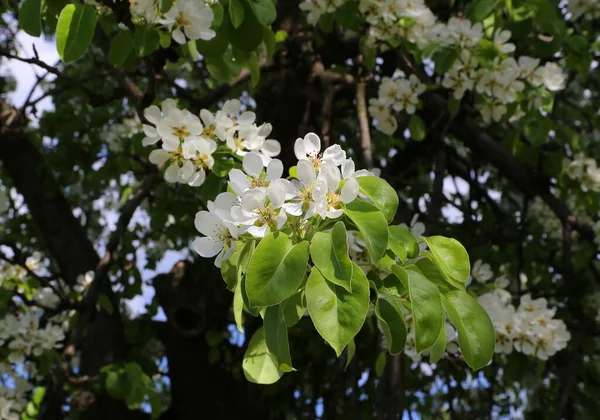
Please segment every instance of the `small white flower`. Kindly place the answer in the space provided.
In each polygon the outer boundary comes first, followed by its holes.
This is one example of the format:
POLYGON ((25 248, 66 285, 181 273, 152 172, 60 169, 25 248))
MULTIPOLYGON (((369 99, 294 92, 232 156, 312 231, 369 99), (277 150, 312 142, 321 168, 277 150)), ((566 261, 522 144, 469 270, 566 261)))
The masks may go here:
POLYGON ((545 64, 545 66, 538 68, 538 71, 544 84, 549 90, 553 91, 557 91, 561 90, 565 88, 565 82, 566 82, 564 73, 561 67, 554 63, 549 62, 545 64))
POLYGON ((286 212, 282 207, 286 198, 286 188, 279 183, 273 182, 265 189, 251 189, 246 191, 240 198, 241 205, 233 207, 231 213, 234 221, 243 225, 249 226, 248 233, 255 237, 263 237, 268 233, 269 229, 276 230, 281 229, 287 220, 286 212))
POLYGON ((516 48, 514 44, 508 42, 511 36, 511 31, 507 30, 500 30, 500 29, 495 32, 493 42, 496 49, 501 52, 506 54, 509 53, 514 52, 516 48))
POLYGON ((359 188, 358 181, 353 176, 346 180, 342 188, 340 190, 341 178, 340 170, 333 164, 329 163, 325 163, 322 167, 321 171, 316 181, 316 185, 312 195, 316 203, 316 210, 322 218, 329 218, 334 219, 340 217, 343 213, 342 204, 346 204, 351 202, 358 196, 359 188))
POLYGON ((186 37, 190 40, 209 40, 215 37, 215 32, 210 29, 214 15, 212 9, 204 1, 190 0, 178 0, 172 8, 164 15, 164 19, 159 20, 161 23, 172 28, 172 34, 173 38, 178 44, 186 44, 186 37))
POLYGON ((214 202, 209 202, 209 211, 200 211, 196 214, 195 221, 195 226, 198 231, 205 236, 195 240, 193 246, 196 252, 202 257, 209 258, 219 254, 215 260, 215 266, 220 267, 222 261, 227 259, 232 255, 235 250, 235 239, 238 238, 240 231, 235 224, 230 221, 230 213, 232 208, 237 202, 237 197, 230 193, 225 192, 219 195, 214 202), (227 250, 223 251, 226 246, 227 250))

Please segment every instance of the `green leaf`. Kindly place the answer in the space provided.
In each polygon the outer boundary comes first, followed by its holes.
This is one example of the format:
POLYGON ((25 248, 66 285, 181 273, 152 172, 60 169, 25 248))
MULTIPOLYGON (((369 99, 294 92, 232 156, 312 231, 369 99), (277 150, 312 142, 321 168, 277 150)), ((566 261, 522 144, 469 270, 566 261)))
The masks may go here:
POLYGON ((147 26, 138 26, 135 28, 134 41, 135 47, 138 57, 142 57, 146 56, 150 54, 159 46, 160 40, 160 36, 157 30, 151 27, 147 26))
POLYGON ((32 396, 32 400, 33 402, 36 406, 40 406, 44 397, 46 391, 46 387, 41 386, 36 388, 32 396))
POLYGON ((243 284, 240 280, 237 284, 235 288, 233 302, 233 308, 234 318, 236 325, 237 329, 240 333, 244 333, 243 324, 243 312, 244 304, 242 290, 243 284))
POLYGON ((42 31, 41 16, 42 3, 41 0, 25 0, 21 5, 19 11, 19 23, 22 29, 28 34, 34 37, 39 37, 42 31))
POLYGON ((98 297, 98 302, 97 304, 107 312, 110 314, 112 314, 114 310, 114 307, 109 297, 105 294, 100 294, 98 297))
POLYGON ((412 138, 417 141, 421 141, 425 139, 426 133, 425 125, 422 119, 418 115, 414 114, 410 119, 408 125, 411 137, 412 138))
POLYGON ((246 61, 246 65, 250 72, 251 76, 252 86, 255 87, 260 80, 260 69, 258 57, 256 53, 253 51, 246 61))
POLYGON ((291 296, 281 304, 284 318, 286 324, 288 328, 292 327, 299 322, 306 312, 306 300, 304 290, 299 290, 291 296))
POLYGON ((468 253, 461 243, 454 239, 440 236, 433 236, 428 238, 424 238, 430 250, 434 262, 439 268, 442 274, 450 280, 461 283, 465 283, 470 273, 470 265, 468 253))
POLYGON ((459 343, 462 355, 469 366, 474 370, 482 368, 490 361, 494 353, 495 345, 495 331, 492 323, 488 315, 475 299, 465 292, 456 290, 442 296, 445 308, 451 320, 457 331, 459 343))
POLYGON ((76 5, 70 4, 63 8, 59 17, 56 30, 56 40, 58 53, 63 62, 68 63, 76 60, 83 56, 87 50, 92 40, 97 20, 95 9, 91 6, 87 4, 80 4, 76 5))
POLYGON ((358 30, 361 22, 361 15, 358 9, 360 4, 356 1, 347 1, 335 10, 334 16, 339 25, 352 30, 358 30))
POLYGON ((222 4, 218 2, 214 2, 211 6, 211 8, 213 12, 214 17, 211 25, 211 29, 212 29, 216 32, 220 27, 223 21, 224 12, 224 8, 222 4))
POLYGON ((375 311, 376 315, 380 322, 381 327, 385 336, 390 354, 399 354, 406 344, 407 332, 401 308, 397 300, 390 292, 385 289, 381 289, 381 291, 378 295, 375 311))
POLYGON ((373 176, 356 177, 360 187, 360 192, 366 195, 384 215, 388 223, 391 223, 396 214, 399 202, 398 194, 386 181, 381 178, 373 176))
POLYGON ((163 13, 165 13, 169 11, 173 5, 174 0, 158 0, 158 2, 159 10, 163 13))
POLYGON ((292 363, 290 354, 287 328, 280 305, 268 307, 265 312, 264 321, 264 334, 267 347, 280 369, 284 372, 290 372, 296 370, 292 367, 292 363))
POLYGON ((253 51, 258 47, 262 40, 264 35, 263 26, 256 18, 252 12, 246 0, 242 3, 244 10, 244 19, 241 25, 236 29, 233 25, 229 13, 225 13, 224 16, 221 30, 226 34, 229 41, 233 46, 243 51, 253 51))
POLYGON ((275 21, 276 15, 276 9, 274 4, 272 0, 248 0, 249 5, 257 19, 261 24, 265 25, 269 25, 275 21))
POLYGON ((226 50, 229 44, 229 41, 226 35, 223 31, 217 31, 215 37, 208 41, 202 40, 196 40, 196 46, 198 51, 202 56, 207 57, 217 57, 221 56, 226 50))
POLYGON ((411 270, 407 270, 408 276, 408 289, 411 305, 415 331, 416 345, 416 349, 418 353, 434 345, 438 338, 440 329, 443 328, 443 313, 440 293, 437 287, 426 278, 419 272, 411 270))
POLYGON ((241 4, 239 0, 229 0, 229 5, 228 9, 231 20, 233 27, 237 29, 242 23, 244 19, 244 8, 242 4, 241 4))
POLYGON ((306 297, 309 314, 318 332, 335 351, 338 358, 349 342, 360 330, 365 320, 369 305, 369 284, 364 274, 357 265, 353 263, 352 294, 343 288, 327 281, 314 266, 306 284, 306 297))
POLYGON ((271 60, 275 51, 276 43, 276 39, 275 35, 270 27, 266 26, 264 28, 264 34, 263 41, 265 45, 266 53, 266 57, 265 62, 268 64, 271 60))
POLYGON ((224 154, 216 153, 212 155, 215 157, 214 164, 211 170, 217 176, 222 178, 227 176, 235 166, 235 162, 229 154, 224 154))
POLYGON ((381 352, 383 353, 380 353, 376 360, 375 371, 375 373, 377 377, 381 377, 384 373, 386 364, 387 356, 385 352, 381 352))
POLYGON ((440 48, 434 53, 432 58, 435 64, 435 72, 441 75, 445 74, 452 66, 458 57, 459 56, 458 52, 454 49, 448 48, 440 48))
POLYGON ((481 22, 494 11, 496 0, 478 0, 469 4, 467 8, 467 15, 470 21, 475 22, 481 22))
POLYGON ((313 264, 316 266, 324 277, 331 282, 342 287, 350 292, 351 290, 351 285, 353 266, 348 254, 348 247, 346 230, 343 222, 337 222, 331 232, 318 232, 312 237, 310 248, 310 252, 313 264))
POLYGON ((345 370, 347 370, 347 369, 355 354, 356 349, 356 345, 354 339, 351 339, 348 344, 346 348, 347 353, 346 358, 345 370))
POLYGON ((383 214, 377 208, 370 204, 360 200, 356 200, 347 204, 345 209, 345 213, 356 226, 360 232, 367 246, 369 253, 374 261, 378 261, 383 255, 387 249, 388 237, 387 221, 383 214))
POLYGON ((105 382, 105 386, 107 391, 110 395, 116 399, 123 399, 127 392, 127 384, 124 376, 122 376, 116 371, 110 371, 107 375, 105 382))
POLYGON ((415 262, 415 266, 408 266, 407 269, 414 269, 420 271, 426 278, 437 286, 441 293, 445 293, 457 289, 465 290, 465 284, 453 281, 449 281, 441 272, 436 264, 429 258, 422 258, 415 262))
POLYGON ((109 61, 113 66, 117 67, 121 67, 125 62, 133 50, 134 46, 133 39, 129 31, 121 31, 112 39, 108 53, 109 61))
POLYGON ((461 101, 457 99, 453 96, 448 99, 447 106, 448 110, 453 117, 457 115, 460 107, 461 101))
POLYGON ((309 255, 309 245, 306 240, 293 246, 291 239, 279 231, 265 236, 258 245, 250 262, 246 276, 246 289, 251 307, 257 307, 277 305, 293 294, 301 284, 305 274, 309 255))
POLYGON ((280 379, 284 372, 280 370, 276 363, 272 359, 265 340, 264 328, 261 327, 253 336, 244 355, 243 364, 242 364, 245 377, 250 382, 261 384, 271 384, 276 382, 280 379))
POLYGON ((430 363, 432 364, 436 363, 443 357, 446 347, 447 342, 446 341, 445 315, 444 315, 443 327, 440 330, 438 338, 434 344, 430 349, 430 363))
POLYGON ((388 237, 388 247, 403 263, 408 258, 410 259, 415 258, 419 255, 420 249, 416 240, 410 231, 406 228, 402 226, 389 226, 388 229, 389 234, 388 237))

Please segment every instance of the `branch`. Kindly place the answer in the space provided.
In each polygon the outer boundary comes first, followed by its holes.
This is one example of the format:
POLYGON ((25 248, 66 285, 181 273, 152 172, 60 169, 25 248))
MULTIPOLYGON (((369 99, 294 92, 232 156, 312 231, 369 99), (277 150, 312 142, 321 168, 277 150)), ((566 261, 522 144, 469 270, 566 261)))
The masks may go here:
POLYGON ((367 115, 366 96, 365 92, 366 88, 366 84, 363 79, 356 84, 356 106, 360 129, 361 141, 360 141, 364 163, 366 168, 369 169, 373 167, 372 148, 369 123, 367 115))

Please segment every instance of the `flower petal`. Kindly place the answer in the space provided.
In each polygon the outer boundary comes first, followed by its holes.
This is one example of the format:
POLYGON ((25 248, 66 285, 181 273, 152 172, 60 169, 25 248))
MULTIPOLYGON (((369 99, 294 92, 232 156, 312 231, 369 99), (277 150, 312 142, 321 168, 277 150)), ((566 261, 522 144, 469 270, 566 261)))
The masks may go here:
POLYGON ((276 140, 270 139, 266 140, 265 140, 260 150, 264 154, 270 157, 274 157, 280 154, 281 152, 281 147, 280 143, 276 140))
POLYGON ((298 178, 304 186, 309 186, 314 181, 316 176, 314 167, 312 163, 305 159, 298 161, 296 170, 298 178))
POLYGON ((359 185, 357 179, 352 177, 347 180, 343 187, 341 191, 340 197, 340 201, 344 203, 348 203, 352 201, 357 197, 359 190, 359 185))
POLYGON ((196 212, 194 223, 196 228, 202 235, 209 236, 215 236, 219 230, 222 225, 221 219, 216 215, 208 211, 203 211, 196 212))
MULTIPOLYGON (((267 175, 266 180, 270 181, 281 178, 284 169, 282 161, 278 159, 273 159, 268 165, 266 171, 267 175)), ((261 161, 262 163, 262 158, 261 161)))
POLYGON ((254 152, 250 152, 245 155, 243 159, 243 167, 244 171, 252 177, 257 179, 261 175, 263 168, 263 162, 259 154, 254 152))
POLYGON ((156 105, 152 105, 144 110, 144 116, 147 120, 155 125, 159 122, 162 117, 162 114, 160 109, 156 105))
POLYGON ((193 244, 194 250, 201 256, 207 258, 213 257, 219 253, 223 248, 223 242, 217 238, 213 237, 202 237, 195 240, 193 244))
POLYGON ((347 179, 355 173, 355 166, 354 161, 350 158, 344 161, 341 166, 342 177, 343 179, 347 179))
POLYGON ((295 142, 294 147, 294 152, 297 159, 301 160, 306 158, 305 143, 303 139, 302 138, 298 138, 295 142))
POLYGON ((317 134, 311 132, 307 134, 304 138, 305 150, 307 155, 311 155, 316 156, 320 151, 321 147, 321 143, 320 139, 317 134))
POLYGON ((171 155, 172 154, 167 151, 162 149, 154 149, 149 155, 149 161, 153 164, 157 165, 165 163, 169 158, 170 160, 171 155))

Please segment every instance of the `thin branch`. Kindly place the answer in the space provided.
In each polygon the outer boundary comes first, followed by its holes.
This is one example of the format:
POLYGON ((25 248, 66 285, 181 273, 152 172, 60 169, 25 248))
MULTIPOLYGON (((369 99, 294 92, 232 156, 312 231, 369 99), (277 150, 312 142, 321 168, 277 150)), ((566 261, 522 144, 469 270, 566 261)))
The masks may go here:
POLYGON ((361 136, 360 143, 362 151, 362 155, 366 168, 369 169, 373 167, 372 147, 369 123, 367 115, 366 96, 366 84, 363 79, 356 84, 356 107, 360 128, 360 134, 361 136))

